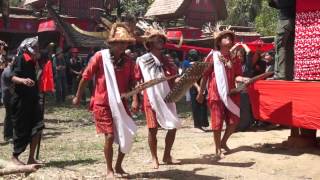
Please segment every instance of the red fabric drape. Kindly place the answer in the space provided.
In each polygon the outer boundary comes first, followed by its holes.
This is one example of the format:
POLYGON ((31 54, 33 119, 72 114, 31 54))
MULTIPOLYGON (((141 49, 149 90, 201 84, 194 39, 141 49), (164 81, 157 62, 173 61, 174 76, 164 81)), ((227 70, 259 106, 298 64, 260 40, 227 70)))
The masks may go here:
POLYGON ((49 59, 46 64, 44 66, 42 74, 40 80, 39 86, 40 92, 54 92, 54 81, 52 67, 52 63, 49 59))
POLYGON ((304 12, 315 11, 320 10, 320 1, 318 0, 297 0, 296 3, 296 11, 297 13, 304 12))
POLYGON ((209 48, 204 48, 195 46, 183 45, 179 48, 178 48, 176 44, 166 43, 165 48, 173 50, 182 51, 186 52, 186 53, 190 51, 188 50, 194 49, 198 51, 198 52, 202 54, 206 54, 211 53, 209 52, 213 49, 209 48))
POLYGON ((247 45, 250 49, 250 50, 254 52, 258 50, 256 49, 260 49, 260 51, 265 52, 267 52, 274 49, 274 44, 272 43, 265 43, 261 40, 257 40, 249 43, 246 43, 247 45))
POLYGON ((257 82, 249 87, 248 90, 253 111, 254 117, 261 120, 279 124, 298 127, 310 129, 320 129, 320 98, 319 94, 320 90, 320 83, 316 82, 304 82, 282 81, 270 81, 263 80, 257 82))

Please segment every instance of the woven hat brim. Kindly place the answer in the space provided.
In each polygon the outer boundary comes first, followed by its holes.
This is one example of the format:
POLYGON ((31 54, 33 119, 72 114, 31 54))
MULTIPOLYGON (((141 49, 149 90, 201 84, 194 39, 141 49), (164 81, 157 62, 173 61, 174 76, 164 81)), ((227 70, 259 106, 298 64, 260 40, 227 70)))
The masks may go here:
POLYGON ((234 32, 229 30, 227 30, 220 32, 215 38, 215 42, 217 42, 221 41, 221 39, 223 36, 228 34, 232 36, 233 39, 235 39, 235 33, 234 32))

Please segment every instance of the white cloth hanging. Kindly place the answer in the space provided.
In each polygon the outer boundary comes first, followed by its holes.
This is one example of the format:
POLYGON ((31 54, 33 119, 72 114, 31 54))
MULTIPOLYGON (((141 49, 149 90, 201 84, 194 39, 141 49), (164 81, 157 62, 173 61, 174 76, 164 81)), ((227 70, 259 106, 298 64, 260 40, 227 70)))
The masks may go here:
POLYGON ((225 67, 224 63, 219 60, 219 56, 221 56, 221 52, 217 51, 212 50, 207 57, 212 56, 213 60, 215 77, 216 81, 217 88, 219 96, 222 101, 229 111, 231 112, 238 117, 240 117, 240 109, 233 101, 228 94, 229 92, 228 81, 225 69, 225 67))
MULTIPOLYGON (((160 126, 166 129, 173 129, 181 127, 181 122, 178 117, 175 103, 165 103, 164 99, 170 91, 169 83, 166 81, 158 84, 154 86, 147 88, 146 91, 152 108, 156 113, 157 120, 160 126)), ((156 78, 160 78, 165 76, 164 72, 161 66, 161 63, 156 56, 151 53, 147 53, 137 59, 137 62, 140 67, 144 80, 145 81, 149 81, 156 78), (150 66, 146 65, 146 61, 150 61, 154 61, 154 66, 150 66)))
POLYGON ((110 57, 110 53, 109 49, 101 51, 103 61, 103 65, 107 88, 108 94, 109 103, 112 115, 113 120, 113 124, 116 131, 114 131, 115 139, 116 143, 118 143, 120 147, 120 151, 123 153, 128 153, 132 147, 134 136, 137 130, 137 126, 135 124, 133 120, 126 111, 121 99, 119 90, 113 65, 110 57))

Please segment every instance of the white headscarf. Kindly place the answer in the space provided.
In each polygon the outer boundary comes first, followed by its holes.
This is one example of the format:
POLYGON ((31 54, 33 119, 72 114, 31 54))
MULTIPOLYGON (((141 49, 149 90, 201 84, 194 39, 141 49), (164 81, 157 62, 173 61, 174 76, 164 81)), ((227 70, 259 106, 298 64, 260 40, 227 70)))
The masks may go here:
POLYGON ((19 47, 18 48, 18 52, 21 52, 28 51, 33 54, 35 54, 36 53, 34 47, 38 45, 38 36, 33 37, 29 38, 28 38, 22 41, 19 47))

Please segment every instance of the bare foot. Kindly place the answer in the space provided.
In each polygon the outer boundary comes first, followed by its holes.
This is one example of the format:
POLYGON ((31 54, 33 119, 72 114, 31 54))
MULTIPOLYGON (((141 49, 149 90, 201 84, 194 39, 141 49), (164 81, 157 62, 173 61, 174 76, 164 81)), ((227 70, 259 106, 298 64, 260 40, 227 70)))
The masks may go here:
POLYGON ((123 170, 124 169, 120 166, 121 167, 116 167, 115 170, 115 174, 116 172, 117 176, 124 177, 128 177, 129 174, 123 170))
POLYGON ((12 162, 16 165, 25 165, 25 163, 24 163, 17 158, 19 157, 12 156, 12 159, 11 157, 12 162))
POLYGON ((170 156, 168 157, 164 157, 163 160, 164 164, 173 165, 181 165, 181 161, 175 159, 170 156))
POLYGON ((27 164, 37 164, 41 165, 44 163, 34 160, 36 159, 32 158, 28 160, 27 164))
POLYGON ((107 180, 111 180, 112 178, 112 180, 115 179, 115 178, 113 170, 107 170, 106 178, 107 180))
POLYGON ((152 163, 153 169, 159 169, 159 162, 157 158, 152 158, 152 163))
POLYGON ((223 149, 227 152, 225 153, 231 153, 231 149, 225 144, 222 144, 221 147, 223 149))
POLYGON ((215 157, 219 159, 221 159, 225 158, 225 156, 222 152, 221 150, 217 151, 216 150, 216 154, 215 157))

